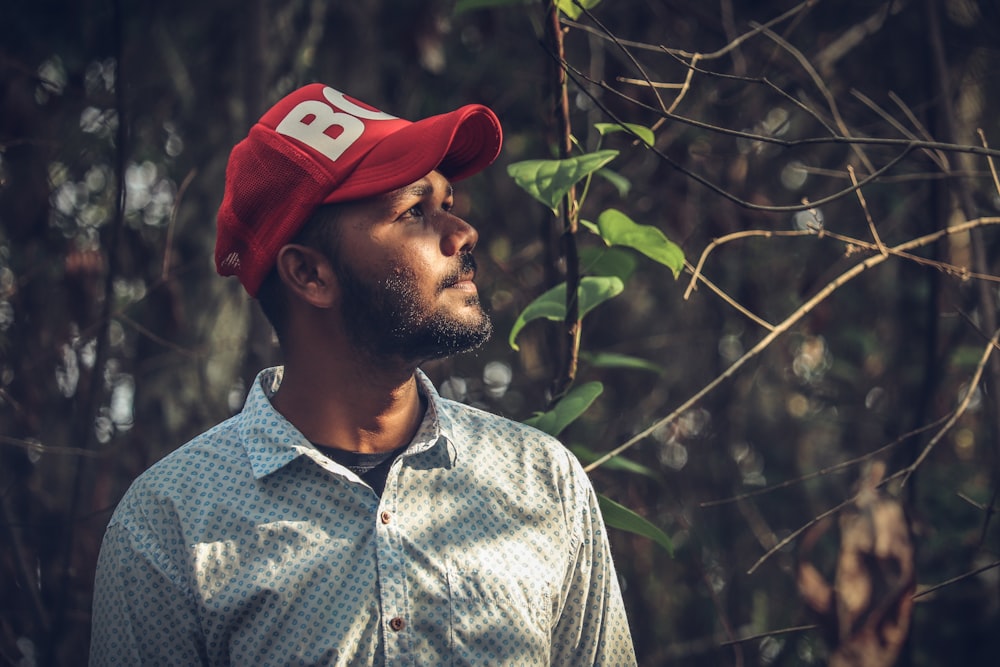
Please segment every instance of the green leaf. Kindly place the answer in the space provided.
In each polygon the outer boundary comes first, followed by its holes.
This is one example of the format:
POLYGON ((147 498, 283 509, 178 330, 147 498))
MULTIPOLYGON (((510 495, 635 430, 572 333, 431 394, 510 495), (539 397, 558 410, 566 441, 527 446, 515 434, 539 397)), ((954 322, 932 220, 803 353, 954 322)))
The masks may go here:
MULTIPOLYGON (((627 282, 636 269, 638 258, 630 251, 618 248, 598 247, 600 248, 586 247, 579 249, 579 262, 581 273, 593 276, 614 276, 620 278, 623 283, 627 282)), ((594 233, 599 235, 595 225, 594 233)))
POLYGON ((628 130, 649 146, 653 146, 655 142, 655 136, 653 132, 650 128, 641 125, 630 123, 625 123, 621 124, 615 123, 596 123, 594 126, 602 136, 616 132, 624 132, 628 130))
MULTIPOLYGON (((517 350, 516 337, 527 323, 537 319, 546 319, 554 321, 566 320, 566 283, 561 283, 538 297, 524 309, 515 322, 509 335, 508 342, 512 349, 517 350)), ((624 282, 617 277, 590 276, 582 278, 578 291, 579 307, 579 315, 581 319, 599 304, 620 294, 624 288, 624 282)))
POLYGON ((591 366, 603 368, 619 368, 648 371, 659 375, 666 371, 663 367, 653 362, 640 358, 622 354, 612 353, 581 353, 581 358, 585 360, 591 366))
POLYGON ((508 173, 520 187, 555 213, 557 213, 560 201, 575 184, 613 160, 619 153, 615 150, 604 150, 559 160, 531 160, 510 164, 507 169, 508 173))
POLYGON ((559 10, 565 14, 571 19, 575 20, 582 14, 582 10, 578 4, 589 10, 599 4, 601 0, 556 0, 556 4, 559 10))
POLYGON ((610 183, 617 191, 619 196, 623 198, 627 196, 631 188, 631 182, 626 178, 617 172, 607 169, 601 169, 596 172, 598 176, 602 177, 610 183))
POLYGON ((673 545, 669 537, 659 528, 632 510, 608 498, 602 494, 598 494, 598 500, 605 523, 609 526, 637 534, 649 538, 661 546, 673 557, 673 545))
POLYGON ((603 391, 603 385, 599 382, 590 382, 572 388, 551 410, 537 415, 523 422, 556 437, 571 423, 586 411, 593 402, 603 391))
MULTIPOLYGON (((658 472, 651 468, 631 460, 619 455, 607 460, 601 467, 605 469, 618 470, 642 475, 648 477, 662 483, 662 478, 658 472)), ((578 458, 585 463, 594 462, 604 455, 594 451, 582 445, 575 445, 570 448, 578 458)))
POLYGON ((501 7, 530 4, 531 0, 458 0, 453 11, 455 15, 468 11, 501 7))
POLYGON ((651 259, 668 267, 673 271, 675 278, 679 276, 684 264, 684 255, 682 250, 672 242, 655 226, 637 224, 622 212, 615 209, 608 209, 600 214, 597 223, 601 236, 608 245, 617 245, 633 248, 651 259))

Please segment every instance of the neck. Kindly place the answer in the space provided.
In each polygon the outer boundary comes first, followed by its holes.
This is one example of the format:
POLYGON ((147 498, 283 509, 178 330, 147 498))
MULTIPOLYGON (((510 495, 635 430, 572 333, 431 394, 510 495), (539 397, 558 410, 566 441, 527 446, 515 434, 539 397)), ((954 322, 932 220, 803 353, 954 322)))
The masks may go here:
POLYGON ((405 445, 415 436, 423 417, 425 406, 419 395, 414 366, 376 364, 356 358, 288 354, 286 360, 282 383, 272 401, 273 406, 311 441, 317 444, 355 452, 372 453, 389 451, 405 445))

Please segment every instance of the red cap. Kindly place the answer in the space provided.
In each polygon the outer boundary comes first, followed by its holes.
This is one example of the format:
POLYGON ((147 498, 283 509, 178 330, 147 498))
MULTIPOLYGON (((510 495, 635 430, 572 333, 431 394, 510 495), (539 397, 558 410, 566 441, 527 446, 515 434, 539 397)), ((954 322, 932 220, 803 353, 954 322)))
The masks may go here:
POLYGON ((272 268, 278 250, 290 241, 317 207, 323 204, 354 200, 388 192, 414 182, 436 169, 453 182, 474 175, 493 162, 499 154, 503 136, 498 118, 487 106, 469 104, 454 111, 413 122, 394 117, 322 84, 310 84, 290 94, 274 105, 233 149, 227 166, 224 198, 219 212, 215 258, 217 271, 223 276, 236 275, 252 297, 272 268))

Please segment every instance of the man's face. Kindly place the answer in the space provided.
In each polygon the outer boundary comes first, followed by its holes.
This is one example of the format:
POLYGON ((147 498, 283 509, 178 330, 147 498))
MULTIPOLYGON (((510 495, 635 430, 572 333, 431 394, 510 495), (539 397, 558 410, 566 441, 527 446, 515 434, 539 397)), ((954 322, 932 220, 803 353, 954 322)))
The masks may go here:
POLYGON ((341 291, 341 314, 353 344, 380 359, 400 358, 408 362, 418 362, 475 349, 484 343, 492 333, 492 323, 482 308, 473 279, 477 268, 471 252, 479 236, 474 228, 450 212, 453 202, 451 186, 443 176, 434 171, 421 180, 398 190, 348 206, 335 224, 341 224, 333 260, 341 291))

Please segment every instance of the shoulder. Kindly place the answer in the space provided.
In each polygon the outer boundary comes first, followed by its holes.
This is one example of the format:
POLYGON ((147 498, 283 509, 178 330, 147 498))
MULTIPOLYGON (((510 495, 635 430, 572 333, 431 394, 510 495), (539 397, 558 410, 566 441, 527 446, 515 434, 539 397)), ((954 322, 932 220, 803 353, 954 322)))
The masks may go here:
POLYGON ((514 444, 527 444, 549 450, 561 451, 566 450, 559 440, 533 427, 470 405, 439 397, 438 404, 443 416, 449 419, 456 430, 464 434, 505 439, 514 444))
POLYGON ((170 507, 189 498, 193 498, 221 476, 229 475, 236 476, 249 467, 245 451, 240 443, 238 415, 220 423, 184 444, 150 466, 133 481, 119 503, 111 520, 111 525, 122 524, 127 528, 151 515, 169 511, 170 507))
POLYGON ((479 462, 493 461, 540 474, 557 483, 588 486, 589 482, 577 458, 557 439, 529 425, 500 416, 479 408, 442 398, 439 404, 451 422, 451 437, 459 451, 467 450, 479 462))

